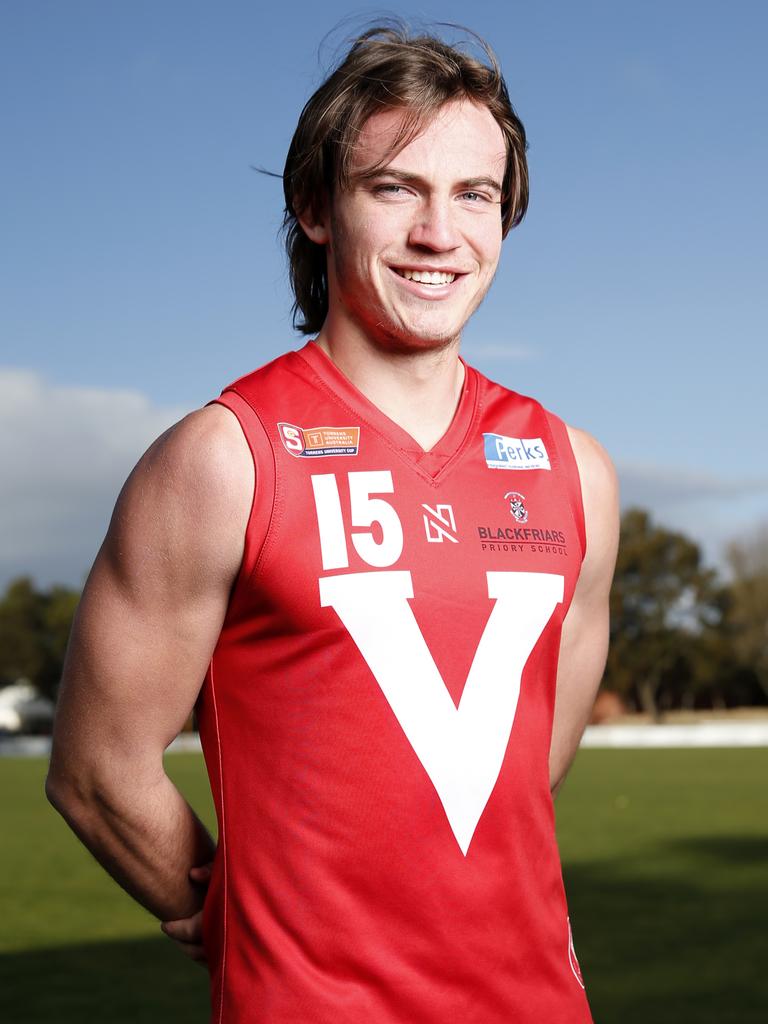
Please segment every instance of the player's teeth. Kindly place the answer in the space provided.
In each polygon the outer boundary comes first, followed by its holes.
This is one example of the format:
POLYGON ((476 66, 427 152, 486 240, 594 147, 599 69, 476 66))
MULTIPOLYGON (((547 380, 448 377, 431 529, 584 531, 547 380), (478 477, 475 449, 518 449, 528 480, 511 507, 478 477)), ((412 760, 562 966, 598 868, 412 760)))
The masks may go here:
POLYGON ((436 285, 451 283, 455 279, 455 274, 442 272, 431 272, 412 270, 404 270, 400 272, 406 279, 421 283, 436 285))

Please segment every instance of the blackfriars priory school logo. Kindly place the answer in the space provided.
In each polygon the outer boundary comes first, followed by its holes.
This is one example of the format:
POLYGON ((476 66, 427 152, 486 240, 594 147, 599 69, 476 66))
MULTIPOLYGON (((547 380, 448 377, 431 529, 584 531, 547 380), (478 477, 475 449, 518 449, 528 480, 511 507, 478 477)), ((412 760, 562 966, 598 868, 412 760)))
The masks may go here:
POLYGON ((517 492, 511 491, 506 493, 504 497, 510 504, 509 512, 517 522, 523 524, 528 521, 528 512, 524 504, 525 496, 517 492))

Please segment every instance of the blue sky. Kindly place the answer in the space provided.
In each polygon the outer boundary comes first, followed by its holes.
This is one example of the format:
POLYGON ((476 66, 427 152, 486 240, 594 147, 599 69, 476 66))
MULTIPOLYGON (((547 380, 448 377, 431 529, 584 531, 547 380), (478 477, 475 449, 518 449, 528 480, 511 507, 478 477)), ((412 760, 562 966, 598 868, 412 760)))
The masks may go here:
MULTIPOLYGON (((254 164, 279 172, 300 109, 352 32, 384 9, 332 2, 266 8, 254 2, 33 0, 0 6, 0 232, 0 583, 26 570, 42 581, 80 582, 99 543, 119 484, 150 439, 185 411, 206 402, 230 380, 299 342, 290 326, 290 298, 280 242, 281 185, 251 170, 254 164)), ((645 504, 663 521, 702 541, 709 561, 719 560, 725 542, 768 520, 766 294, 768 76, 764 54, 768 8, 759 2, 568 2, 459 4, 448 1, 385 10, 421 20, 466 23, 494 45, 529 136, 532 195, 528 217, 509 237, 494 287, 465 334, 465 356, 488 375, 538 399, 603 441, 619 467, 625 501, 645 504)))

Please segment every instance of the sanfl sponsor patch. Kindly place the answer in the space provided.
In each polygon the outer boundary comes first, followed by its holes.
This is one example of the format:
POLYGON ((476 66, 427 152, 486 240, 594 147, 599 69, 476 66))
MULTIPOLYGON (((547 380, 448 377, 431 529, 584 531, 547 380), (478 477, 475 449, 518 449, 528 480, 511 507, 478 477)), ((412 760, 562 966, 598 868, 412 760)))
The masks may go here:
POLYGON ((306 428, 283 422, 277 424, 279 434, 284 447, 292 455, 296 457, 345 456, 357 455, 359 448, 360 426, 344 427, 320 427, 306 428))

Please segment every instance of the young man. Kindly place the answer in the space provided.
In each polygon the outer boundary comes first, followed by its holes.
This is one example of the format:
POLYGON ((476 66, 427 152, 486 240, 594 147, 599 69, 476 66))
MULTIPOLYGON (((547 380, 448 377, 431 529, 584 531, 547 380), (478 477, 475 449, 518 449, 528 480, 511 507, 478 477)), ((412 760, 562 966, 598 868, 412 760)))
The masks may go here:
POLYGON ((523 217, 527 201, 526 140, 493 57, 484 63, 433 38, 376 29, 362 37, 304 110, 289 152, 285 179, 289 255, 300 328, 315 339, 230 386, 217 402, 187 417, 153 444, 128 480, 88 582, 72 638, 61 695, 48 786, 48 795, 97 857, 191 955, 208 959, 214 1022, 546 1022, 591 1020, 571 937, 555 840, 552 799, 574 755, 604 666, 609 592, 617 539, 616 485, 610 462, 596 442, 538 405, 483 378, 458 358, 460 332, 491 286, 505 233, 523 217), (220 824, 217 848, 163 771, 162 755, 195 704, 220 824))

